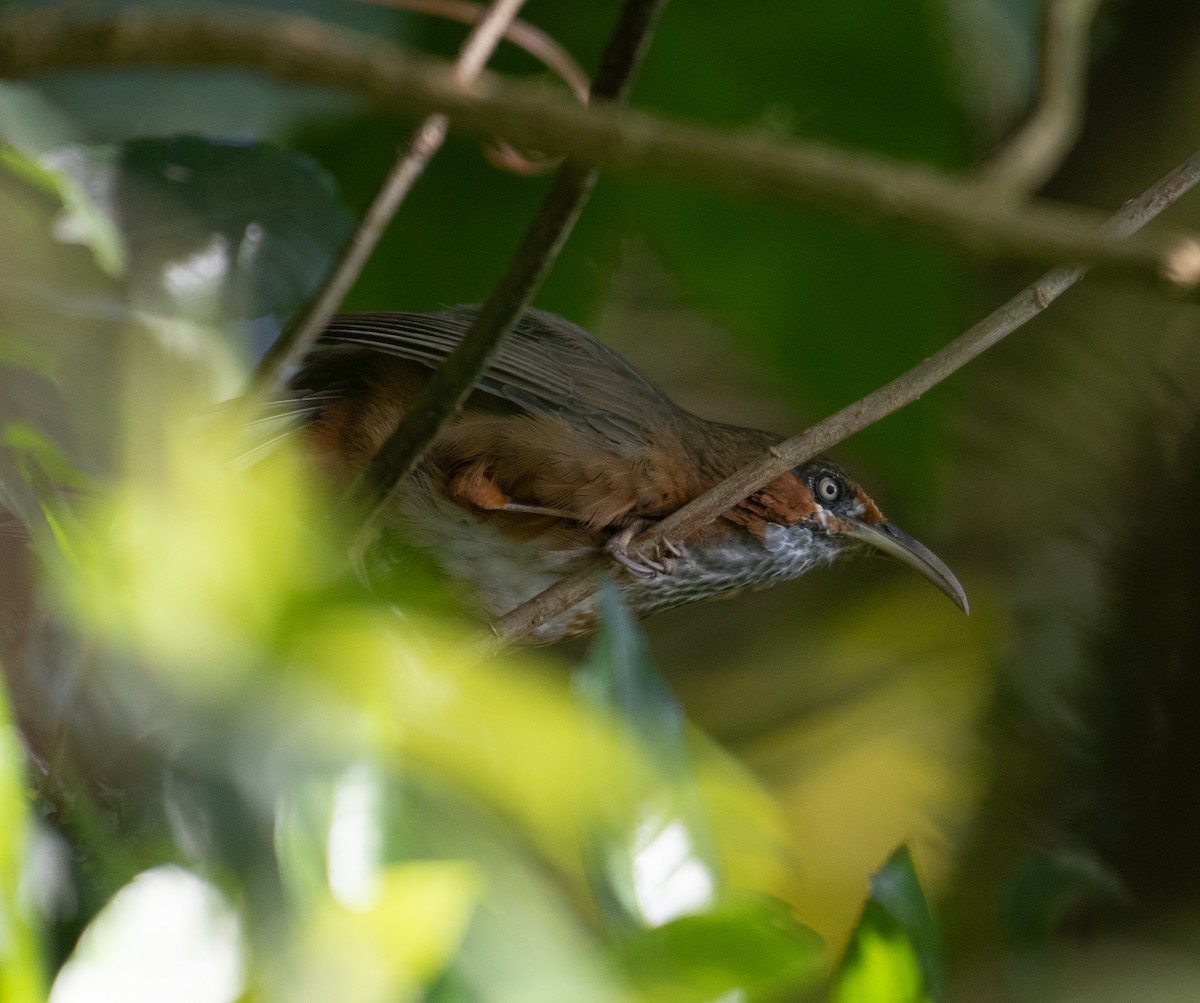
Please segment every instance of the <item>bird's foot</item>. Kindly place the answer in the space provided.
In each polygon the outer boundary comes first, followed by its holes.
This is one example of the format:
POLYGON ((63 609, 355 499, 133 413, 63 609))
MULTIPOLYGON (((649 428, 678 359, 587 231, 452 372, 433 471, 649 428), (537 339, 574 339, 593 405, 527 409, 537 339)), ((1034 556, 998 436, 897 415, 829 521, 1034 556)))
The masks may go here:
POLYGON ((638 520, 622 528, 607 541, 604 548, 615 560, 637 578, 647 580, 663 575, 675 574, 678 560, 686 558, 687 553, 683 546, 664 539, 650 548, 634 550, 630 545, 633 539, 650 524, 645 520, 638 520))

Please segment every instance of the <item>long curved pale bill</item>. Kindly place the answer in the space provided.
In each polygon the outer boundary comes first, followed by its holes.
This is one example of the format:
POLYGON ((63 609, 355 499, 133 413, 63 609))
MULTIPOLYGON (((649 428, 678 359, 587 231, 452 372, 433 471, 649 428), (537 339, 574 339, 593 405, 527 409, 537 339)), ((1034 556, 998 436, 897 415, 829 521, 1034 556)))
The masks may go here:
POLYGON ((847 520, 846 534, 877 549, 924 576, 943 592, 965 613, 969 613, 969 605, 965 592, 953 572, 930 550, 918 541, 888 522, 873 524, 847 520))

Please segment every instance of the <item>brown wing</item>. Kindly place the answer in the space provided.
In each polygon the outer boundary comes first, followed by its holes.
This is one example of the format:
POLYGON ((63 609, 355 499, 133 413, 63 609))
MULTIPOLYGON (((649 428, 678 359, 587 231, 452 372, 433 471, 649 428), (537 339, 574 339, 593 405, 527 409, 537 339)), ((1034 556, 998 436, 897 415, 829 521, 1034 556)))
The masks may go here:
MULTIPOLYGON (((679 408, 616 353, 575 325, 543 311, 526 311, 478 383, 465 411, 440 435, 431 456, 451 495, 462 504, 485 509, 501 507, 506 502, 554 509, 595 527, 605 526, 629 517, 662 515, 678 507, 695 492, 680 461, 684 454, 675 432, 679 408)), ((293 383, 294 393, 319 412, 312 426, 319 451, 342 458, 350 454, 363 464, 395 425, 425 377, 460 341, 477 311, 472 306, 430 314, 376 313, 343 315, 335 318, 293 383)))

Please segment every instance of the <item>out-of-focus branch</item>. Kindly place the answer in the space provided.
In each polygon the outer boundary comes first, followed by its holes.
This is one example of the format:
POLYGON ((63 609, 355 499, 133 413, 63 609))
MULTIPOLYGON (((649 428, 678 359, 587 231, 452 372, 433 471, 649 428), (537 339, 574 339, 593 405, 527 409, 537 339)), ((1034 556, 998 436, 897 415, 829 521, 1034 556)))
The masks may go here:
MULTIPOLYGON (((593 189, 598 172, 591 165, 572 159, 562 166, 501 279, 480 308, 462 340, 431 376, 406 412, 404 419, 372 459, 353 491, 364 512, 364 528, 367 533, 397 484, 411 473, 444 423, 454 414, 549 271, 593 189)), ((592 97, 623 102, 649 43, 653 27, 667 0, 626 0, 592 87, 592 97)))
MULTIPOLYGON (((264 355, 251 378, 249 392, 251 399, 257 399, 269 393, 289 367, 299 362, 316 341, 342 303, 403 201, 443 143, 448 132, 449 120, 444 114, 433 114, 422 122, 397 160, 345 248, 314 298, 264 355)), ((455 82, 467 84, 479 74, 526 0, 494 0, 487 8, 479 10, 479 18, 465 40, 454 63, 455 82)))
POLYGON ((664 177, 785 203, 813 204, 854 215, 901 222, 976 252, 1112 265, 1158 272, 1185 286, 1200 283, 1200 256, 1194 239, 1161 231, 1118 242, 1102 229, 1099 213, 1042 201, 1018 208, 990 196, 980 184, 955 181, 931 169, 843 151, 829 146, 691 127, 599 102, 589 109, 578 108, 568 98, 532 84, 507 82, 485 72, 471 87, 457 82, 447 64, 399 52, 390 45, 312 19, 235 13, 200 16, 132 10, 92 21, 26 16, 0 21, 0 77, 22 77, 74 67, 117 66, 223 65, 250 68, 286 80, 350 90, 391 109, 444 112, 461 128, 544 150, 562 152, 598 167, 664 177))
POLYGON ((1050 0, 1044 11, 1041 42, 1038 97, 1033 111, 1018 131, 976 173, 975 177, 998 193, 1017 198, 1037 190, 1049 179, 1077 139, 1082 128, 1085 100, 1089 35, 1092 22, 1102 0, 1050 0))
MULTIPOLYGON (((582 102, 586 102, 590 87, 588 76, 571 55, 555 39, 531 24, 521 20, 514 20, 505 27, 504 39, 524 51, 561 79, 575 97, 582 102)), ((358 0, 358 1, 452 20, 469 25, 475 24, 485 5, 470 0, 358 0)))
MULTIPOLYGON (((583 105, 587 103, 590 87, 587 75, 570 54, 551 37, 533 25, 523 21, 515 20, 506 28, 505 39, 540 62, 560 79, 583 105)), ((471 0, 358 0, 364 3, 370 3, 472 24, 478 18, 482 5, 471 0)), ((523 154, 505 140, 495 139, 484 149, 488 160, 496 166, 514 173, 525 175, 540 174, 555 166, 554 159, 535 154, 523 154)))
MULTIPOLYGON (((652 551, 666 541, 681 542, 782 473, 806 461, 921 396, 1045 309, 1051 302, 1086 275, 1086 266, 1063 266, 1049 272, 949 344, 902 375, 794 437, 774 446, 768 453, 639 535, 630 547, 652 551)), ((564 579, 493 623, 492 648, 510 644, 592 596, 596 587, 595 567, 564 579)), ((1124 238, 1138 230, 1200 181, 1200 151, 1137 198, 1125 204, 1106 226, 1113 238, 1124 238)))

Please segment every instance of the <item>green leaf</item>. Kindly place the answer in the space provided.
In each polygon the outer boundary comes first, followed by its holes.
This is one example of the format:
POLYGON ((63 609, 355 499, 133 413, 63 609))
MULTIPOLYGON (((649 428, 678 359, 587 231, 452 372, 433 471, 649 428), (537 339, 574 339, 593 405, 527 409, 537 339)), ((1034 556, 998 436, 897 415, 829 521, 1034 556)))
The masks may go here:
POLYGON ((351 218, 336 202, 329 179, 307 158, 269 146, 220 144, 190 137, 136 141, 117 146, 60 148, 38 162, 8 147, 0 152, 0 245, 23 249, 0 274, 0 500, 29 526, 40 526, 39 499, 26 482, 29 463, 51 457, 60 482, 80 482, 81 474, 111 474, 120 459, 159 452, 163 412, 182 396, 202 396, 204 404, 238 391, 243 377, 239 361, 263 347, 238 345, 240 338, 265 338, 312 293, 349 231, 351 218))
POLYGON ((685 721, 683 711, 656 669, 644 635, 611 580, 605 577, 598 590, 600 619, 599 629, 586 660, 573 677, 575 687, 593 702, 615 713, 634 735, 652 751, 657 761, 669 769, 685 772, 691 767, 684 733, 685 721))
POLYGON ((1128 894, 1117 874, 1096 857, 1079 852, 1061 850, 1033 855, 1022 861, 1003 889, 999 904, 1001 926, 1006 940, 1013 945, 1022 946, 1047 943, 1056 936, 1074 913, 1092 914, 1102 909, 1128 905, 1128 894))
POLYGON ((794 919, 788 906, 774 899, 747 895, 702 914, 682 917, 659 927, 630 936, 616 945, 616 956, 647 997, 667 1003, 699 1003, 727 997, 753 1000, 790 998, 825 977, 825 948, 819 937, 794 919))
POLYGON ((928 1003, 932 999, 925 986, 919 957, 911 942, 896 922, 878 902, 868 901, 849 945, 831 996, 833 1003, 928 1003))
POLYGON ((615 715, 648 753, 659 770, 648 789, 615 810, 622 821, 612 830, 595 834, 591 847, 593 888, 608 917, 618 928, 628 923, 654 926, 710 906, 720 890, 721 876, 713 841, 688 747, 683 713, 654 667, 642 633, 610 580, 604 579, 599 590, 600 629, 586 663, 575 673, 574 684, 587 698, 615 715))
POLYGON ((21 892, 28 877, 28 851, 33 829, 25 776, 26 764, 20 737, 9 715, 5 690, 0 686, 0 998, 7 1003, 39 1003, 44 997, 39 928, 29 896, 21 892))
POLYGON ((21 249, 7 258, 0 275, 0 424, 5 442, 0 443, 0 502, 14 511, 31 528, 43 524, 38 494, 27 482, 28 444, 38 441, 42 459, 53 453, 78 471, 96 474, 111 464, 116 453, 114 388, 122 385, 119 376, 123 330, 129 314, 116 279, 100 267, 101 250, 88 244, 89 233, 76 231, 66 240, 57 225, 66 209, 61 185, 50 170, 10 148, 0 154, 0 246, 21 249))
POLYGON ((870 882, 870 899, 884 908, 911 942, 919 957, 924 975, 932 995, 936 998, 941 996, 944 986, 944 977, 941 940, 915 870, 911 854, 907 846, 901 846, 896 850, 883 867, 872 875, 870 882))
POLYGON ((120 231, 129 255, 128 279, 131 301, 140 309, 210 325, 291 313, 308 297, 329 267, 352 225, 351 217, 337 202, 330 179, 309 158, 266 144, 226 144, 194 137, 134 140, 117 146, 65 148, 50 156, 52 165, 74 178, 120 231))
POLYGON ((380 871, 371 901, 359 907, 347 907, 331 901, 309 913, 298 942, 290 998, 301 1001, 343 1000, 347 1003, 381 1003, 421 998, 423 987, 447 966, 461 944, 481 892, 482 876, 476 866, 466 861, 425 861, 390 865, 380 871))
POLYGON ((921 888, 907 847, 901 846, 871 878, 869 896, 844 957, 833 997, 839 1003, 916 1003, 940 998, 945 984, 940 939, 921 888))

